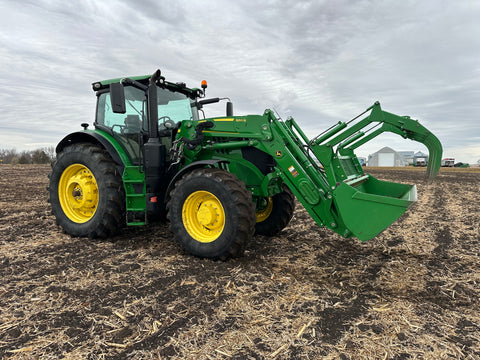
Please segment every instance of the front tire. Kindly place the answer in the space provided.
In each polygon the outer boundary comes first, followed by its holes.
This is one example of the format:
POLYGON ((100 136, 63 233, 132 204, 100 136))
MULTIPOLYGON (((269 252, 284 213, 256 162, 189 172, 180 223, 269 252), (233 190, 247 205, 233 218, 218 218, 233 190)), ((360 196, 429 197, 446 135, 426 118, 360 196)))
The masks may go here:
POLYGON ((175 239, 186 252, 199 257, 224 260, 230 257, 235 257, 242 254, 246 244, 253 237, 255 226, 255 206, 251 199, 251 193, 247 191, 245 185, 232 174, 215 168, 204 168, 194 170, 186 175, 176 183, 167 205, 171 231, 174 233, 175 239))
POLYGON ((52 170, 50 174, 49 195, 49 201, 57 223, 67 233, 73 236, 95 238, 105 238, 115 234, 125 223, 125 198, 121 175, 117 169, 116 165, 106 151, 98 146, 88 143, 78 143, 67 147, 58 154, 57 159, 52 165, 52 170))
POLYGON ((284 229, 289 223, 293 215, 295 208, 295 197, 288 187, 287 188, 284 184, 282 193, 277 194, 272 197, 261 199, 260 206, 257 207, 256 215, 257 221, 255 226, 256 234, 267 236, 274 236, 284 229))

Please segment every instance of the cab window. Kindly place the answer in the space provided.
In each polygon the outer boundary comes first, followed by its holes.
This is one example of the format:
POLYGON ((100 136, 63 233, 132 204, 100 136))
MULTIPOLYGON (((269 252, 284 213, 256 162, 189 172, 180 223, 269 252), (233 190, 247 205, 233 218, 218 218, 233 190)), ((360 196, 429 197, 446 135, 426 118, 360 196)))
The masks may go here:
POLYGON ((108 128, 112 131, 115 138, 129 156, 133 164, 139 164, 140 160, 140 149, 141 135, 142 131, 148 131, 148 125, 146 113, 146 97, 144 92, 130 86, 125 86, 126 114, 113 113, 111 106, 110 94, 106 92, 99 95, 97 109, 96 123, 108 128))

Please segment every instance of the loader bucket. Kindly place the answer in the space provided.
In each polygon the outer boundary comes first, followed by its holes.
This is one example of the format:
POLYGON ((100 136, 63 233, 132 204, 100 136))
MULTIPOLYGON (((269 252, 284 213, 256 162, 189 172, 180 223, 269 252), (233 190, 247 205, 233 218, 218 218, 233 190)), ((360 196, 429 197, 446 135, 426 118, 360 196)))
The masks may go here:
POLYGON ((351 181, 343 182, 337 186, 333 194, 335 203, 339 216, 350 233, 362 241, 368 240, 374 237, 399 218, 417 199, 416 186, 378 180, 368 174, 351 181))

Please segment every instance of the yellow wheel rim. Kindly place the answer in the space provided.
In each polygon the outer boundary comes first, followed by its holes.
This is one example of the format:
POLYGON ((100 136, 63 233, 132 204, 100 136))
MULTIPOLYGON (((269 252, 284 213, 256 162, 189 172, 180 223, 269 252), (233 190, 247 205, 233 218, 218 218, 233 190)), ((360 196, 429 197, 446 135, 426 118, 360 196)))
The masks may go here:
POLYGON ((257 223, 265 221, 271 214, 273 209, 273 202, 272 197, 268 197, 268 198, 263 199, 263 205, 262 203, 260 209, 257 209, 256 214, 257 219, 256 221, 257 223))
POLYGON ((213 242, 220 236, 225 226, 225 214, 224 209, 219 199, 211 193, 206 191, 197 191, 188 196, 183 205, 182 212, 182 218, 185 228, 191 237, 200 242, 205 243, 213 242))
POLYGON ((60 178, 58 189, 59 201, 62 209, 66 216, 72 221, 76 223, 84 223, 91 219, 94 215, 98 205, 98 189, 97 182, 92 172, 85 166, 81 164, 73 164, 65 169, 60 178))

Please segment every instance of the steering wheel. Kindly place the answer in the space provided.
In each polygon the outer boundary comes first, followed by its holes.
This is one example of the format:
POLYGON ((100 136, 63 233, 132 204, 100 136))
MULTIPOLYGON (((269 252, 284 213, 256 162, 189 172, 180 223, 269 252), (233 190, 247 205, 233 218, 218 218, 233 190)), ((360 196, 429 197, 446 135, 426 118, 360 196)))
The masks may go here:
POLYGON ((171 129, 175 126, 175 122, 168 116, 163 116, 158 119, 159 123, 161 120, 162 122, 163 127, 167 129, 171 129))
POLYGON ((124 131, 126 127, 125 125, 115 124, 111 127, 113 132, 115 127, 119 127, 120 129, 120 133, 123 134, 124 134, 124 131))

